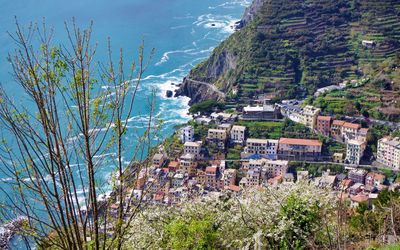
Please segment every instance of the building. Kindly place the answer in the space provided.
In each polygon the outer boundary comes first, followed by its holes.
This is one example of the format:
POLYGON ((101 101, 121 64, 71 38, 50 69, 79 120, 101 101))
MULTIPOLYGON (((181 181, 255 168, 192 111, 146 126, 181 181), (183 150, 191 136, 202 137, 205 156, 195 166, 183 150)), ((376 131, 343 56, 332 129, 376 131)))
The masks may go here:
POLYGON ((159 168, 163 166, 166 160, 165 156, 162 154, 158 154, 160 153, 153 155, 152 162, 154 167, 159 168))
POLYGON ((351 123, 339 120, 335 120, 332 122, 331 131, 331 136, 335 138, 335 139, 339 141, 346 142, 349 140, 357 140, 365 142, 367 139, 368 129, 366 128, 361 128, 361 124, 351 123))
POLYGON ((343 126, 345 123, 345 121, 338 120, 334 120, 332 123, 331 128, 331 136, 335 138, 336 139, 342 140, 342 130, 343 126))
POLYGON ((241 119, 244 120, 273 120, 278 118, 279 111, 278 110, 276 106, 272 105, 265 104, 262 106, 248 106, 243 108, 243 113, 241 119))
POLYGON ((362 40, 362 45, 367 48, 374 48, 376 46, 376 42, 375 41, 367 40, 362 40))
POLYGON ((224 123, 217 126, 219 127, 216 128, 223 130, 225 130, 229 136, 230 130, 231 132, 232 125, 228 123, 224 123))
POLYGON ((181 143, 192 142, 194 141, 194 128, 191 126, 185 126, 179 130, 179 135, 181 143))
POLYGON ((286 117, 295 122, 300 123, 312 129, 316 129, 317 119, 318 116, 321 110, 318 108, 308 105, 303 108, 301 108, 299 104, 297 102, 287 101, 282 103, 280 106, 282 115, 286 117))
POLYGON ((189 154, 185 154, 180 157, 179 165, 180 167, 180 172, 181 170, 183 174, 186 174, 190 176, 194 176, 196 173, 197 162, 194 154, 187 153, 189 154))
POLYGON ((400 138, 396 137, 397 138, 385 137, 381 138, 378 142, 377 155, 377 162, 378 162, 388 167, 398 170, 400 169, 400 138))
POLYGON ((366 146, 366 143, 361 141, 355 140, 348 140, 347 142, 346 159, 345 161, 350 164, 358 165, 360 162, 362 157, 363 157, 366 146))
POLYGON ((319 160, 322 150, 322 143, 318 140, 302 139, 286 138, 282 138, 279 140, 278 157, 279 159, 292 160, 319 160))
POLYGON ((247 182, 245 186, 248 187, 252 187, 259 186, 261 183, 261 171, 257 169, 253 169, 255 170, 249 170, 246 175, 246 180, 247 182))
POLYGON ((192 154, 197 158, 195 159, 200 159, 201 157, 201 153, 202 143, 200 142, 192 142, 188 141, 184 143, 184 154, 192 154))
POLYGON ((228 187, 234 185, 235 185, 235 183, 237 175, 237 170, 235 169, 226 169, 223 171, 223 175, 221 179, 222 185, 224 187, 228 187))
POLYGON ((282 160, 273 160, 265 159, 263 168, 262 169, 263 176, 266 176, 267 179, 273 178, 277 176, 283 176, 287 173, 288 165, 288 161, 282 160))
POLYGON ((367 139, 367 138, 369 130, 368 128, 360 128, 357 133, 356 136, 356 140, 363 141, 365 141, 366 143, 367 139))
POLYGON ((345 159, 344 154, 345 153, 334 153, 332 158, 333 162, 338 163, 343 163, 345 159))
POLYGON ((210 115, 210 116, 213 121, 217 124, 228 123, 232 124, 233 123, 238 119, 238 115, 236 114, 226 113, 222 112, 218 113, 215 112, 210 115))
POLYGON ((362 125, 353 123, 345 122, 342 127, 342 135, 344 139, 344 141, 353 140, 355 140, 356 139, 358 135, 358 132, 361 128, 361 126, 362 125))
POLYGON ((355 183, 359 183, 364 184, 365 182, 365 178, 367 174, 367 171, 362 169, 352 169, 354 170, 350 170, 348 174, 349 179, 353 181, 355 183))
POLYGON ((302 117, 302 122, 299 122, 306 126, 312 129, 315 129, 317 120, 317 118, 321 110, 310 105, 307 105, 307 106, 303 108, 302 117))
POLYGON ((179 168, 179 162, 177 161, 170 161, 168 165, 168 171, 172 172, 176 172, 179 168))
POLYGON ((371 173, 368 173, 365 179, 365 183, 367 186, 378 187, 384 183, 386 179, 385 175, 379 173, 373 172, 369 172, 371 173))
POLYGON ((331 125, 332 117, 328 116, 318 116, 317 119, 317 124, 316 128, 319 133, 327 137, 331 136, 330 135, 330 129, 331 125))
POLYGON ((244 126, 238 126, 236 125, 232 127, 230 137, 231 143, 238 144, 242 144, 245 142, 246 136, 246 127, 244 126))
MULTIPOLYGON (((268 179, 273 178, 277 176, 283 176, 287 173, 288 165, 288 161, 278 160, 272 160, 263 158, 261 159, 252 159, 247 162, 243 162, 242 165, 242 170, 244 173, 248 173, 250 171, 254 171, 256 170, 259 174, 260 172, 260 181, 265 181, 265 183, 268 179)), ((249 178, 246 179, 250 180, 249 178)))
POLYGON ((278 146, 279 140, 262 139, 248 138, 246 141, 246 146, 244 150, 243 158, 253 155, 262 155, 270 159, 276 159, 277 157, 278 146))
POLYGON ((225 148, 228 135, 227 131, 223 129, 209 129, 208 132, 207 140, 210 144, 215 146, 222 150, 226 149, 225 148))
POLYGON ((210 166, 212 167, 206 167, 205 174, 205 186, 208 188, 214 189, 218 189, 220 188, 220 184, 219 179, 220 175, 218 167, 214 166, 210 166))

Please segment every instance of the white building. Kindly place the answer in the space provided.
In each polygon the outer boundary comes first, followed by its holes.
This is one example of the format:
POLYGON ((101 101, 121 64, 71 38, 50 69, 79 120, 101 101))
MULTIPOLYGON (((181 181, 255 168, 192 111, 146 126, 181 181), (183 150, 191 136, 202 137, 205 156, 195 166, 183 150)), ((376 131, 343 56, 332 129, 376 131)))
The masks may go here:
POLYGON ((179 130, 179 134, 181 143, 192 142, 194 141, 194 128, 191 126, 185 126, 179 130))
POLYGON ((393 169, 398 170, 400 169, 400 138, 396 137, 397 138, 385 137, 381 138, 378 142, 377 157, 377 161, 382 164, 393 169))
POLYGON ((261 155, 266 155, 270 158, 275 159, 277 156, 279 140, 263 139, 248 138, 246 141, 246 146, 244 152, 244 154, 248 156, 256 154, 261 155))
POLYGON ((347 143, 346 160, 348 163, 357 165, 359 164, 362 157, 363 156, 366 145, 365 142, 360 141, 356 140, 348 140, 347 143))
POLYGON ((245 140, 246 128, 245 126, 238 126, 236 125, 232 127, 230 137, 232 143, 241 144, 243 144, 245 140))

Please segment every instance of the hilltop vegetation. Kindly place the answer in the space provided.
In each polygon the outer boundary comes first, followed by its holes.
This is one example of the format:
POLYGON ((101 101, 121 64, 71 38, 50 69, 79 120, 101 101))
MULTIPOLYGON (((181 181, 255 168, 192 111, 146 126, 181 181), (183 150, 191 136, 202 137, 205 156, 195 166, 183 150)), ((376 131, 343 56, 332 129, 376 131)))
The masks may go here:
MULTIPOLYGON (((397 103, 384 102, 380 107, 379 100, 395 96, 400 86, 399 71, 398 73, 400 42, 400 2, 393 0, 322 0, 264 0, 264 4, 259 10, 251 22, 235 33, 214 50, 209 59, 198 65, 190 72, 189 78, 212 83, 225 92, 228 100, 244 102, 250 102, 256 94, 273 93, 277 99, 288 98, 301 98, 314 93, 317 88, 340 83, 346 80, 356 79, 368 76, 372 79, 369 87, 373 86, 377 104, 376 111, 381 113, 386 104, 388 114, 399 108, 397 103), (370 49, 362 45, 362 40, 373 40, 377 45, 370 49)), ((360 88, 358 95, 367 88, 360 88)))

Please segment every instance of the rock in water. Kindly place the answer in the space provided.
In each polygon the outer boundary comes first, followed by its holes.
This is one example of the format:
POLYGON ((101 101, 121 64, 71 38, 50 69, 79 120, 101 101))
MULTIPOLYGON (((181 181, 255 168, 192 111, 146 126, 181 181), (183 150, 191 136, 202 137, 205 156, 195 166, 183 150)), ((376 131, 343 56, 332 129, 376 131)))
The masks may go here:
POLYGON ((166 96, 167 98, 171 98, 173 96, 173 92, 171 90, 167 90, 166 92, 166 96))

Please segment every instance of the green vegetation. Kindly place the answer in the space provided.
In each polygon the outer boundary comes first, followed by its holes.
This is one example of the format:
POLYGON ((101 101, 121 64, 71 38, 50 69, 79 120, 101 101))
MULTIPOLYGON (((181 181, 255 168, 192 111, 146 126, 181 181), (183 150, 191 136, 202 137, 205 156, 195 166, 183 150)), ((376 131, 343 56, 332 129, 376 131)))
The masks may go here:
POLYGON ((237 125, 246 126, 248 130, 248 133, 249 137, 256 138, 258 138, 279 139, 280 138, 282 134, 282 130, 284 125, 283 122, 279 122, 257 121, 240 121, 235 124, 237 125))
MULTIPOLYGON (((400 226, 397 222, 400 218, 400 203, 399 192, 382 191, 374 203, 375 210, 370 210, 368 203, 361 203, 353 209, 348 202, 337 202, 330 196, 330 191, 318 188, 311 184, 300 182, 293 185, 276 188, 267 187, 247 190, 237 197, 227 194, 194 200, 169 209, 162 207, 150 207, 133 220, 131 235, 126 244, 135 245, 135 249, 172 249, 176 250, 191 249, 278 249, 286 250, 293 249, 348 249, 349 245, 353 249, 385 249, 383 240, 387 236, 400 233, 400 226)), ((392 245, 386 249, 393 249, 396 245, 392 245)))
POLYGON ((209 249, 213 249, 217 248, 217 239, 220 237, 217 231, 218 227, 214 224, 213 220, 210 214, 204 218, 197 218, 193 217, 186 220, 180 218, 174 219, 165 226, 164 230, 166 234, 165 238, 166 240, 161 247, 164 249, 191 249, 198 250, 209 249))
POLYGON ((211 113, 215 108, 222 109, 224 108, 224 104, 216 101, 214 100, 206 100, 206 101, 199 103, 194 104, 190 107, 189 112, 192 114, 199 113, 197 112, 204 113, 211 113))
POLYGON ((301 124, 292 121, 286 118, 283 122, 260 121, 240 121, 236 123, 237 125, 246 126, 248 130, 249 137, 256 138, 278 139, 282 137, 293 138, 313 138, 317 139, 318 137, 316 134, 312 133, 310 129, 301 124))
POLYGON ((307 1, 293 0, 281 0, 277 1, 266 1, 254 18, 247 26, 234 34, 216 48, 208 60, 196 66, 190 73, 190 78, 214 83, 218 88, 230 94, 233 89, 237 90, 237 95, 228 95, 228 99, 245 103, 252 101, 255 95, 266 93, 274 94, 277 100, 284 98, 301 98, 314 93, 317 88, 350 80, 371 79, 364 85, 330 94, 325 97, 317 98, 314 102, 328 113, 347 114, 362 114, 376 118, 395 120, 399 119, 400 104, 391 102, 395 98, 399 98, 400 80, 399 68, 400 62, 400 2, 393 0, 374 1, 370 0, 307 1), (373 49, 362 45, 362 40, 372 40, 378 43, 373 49))

